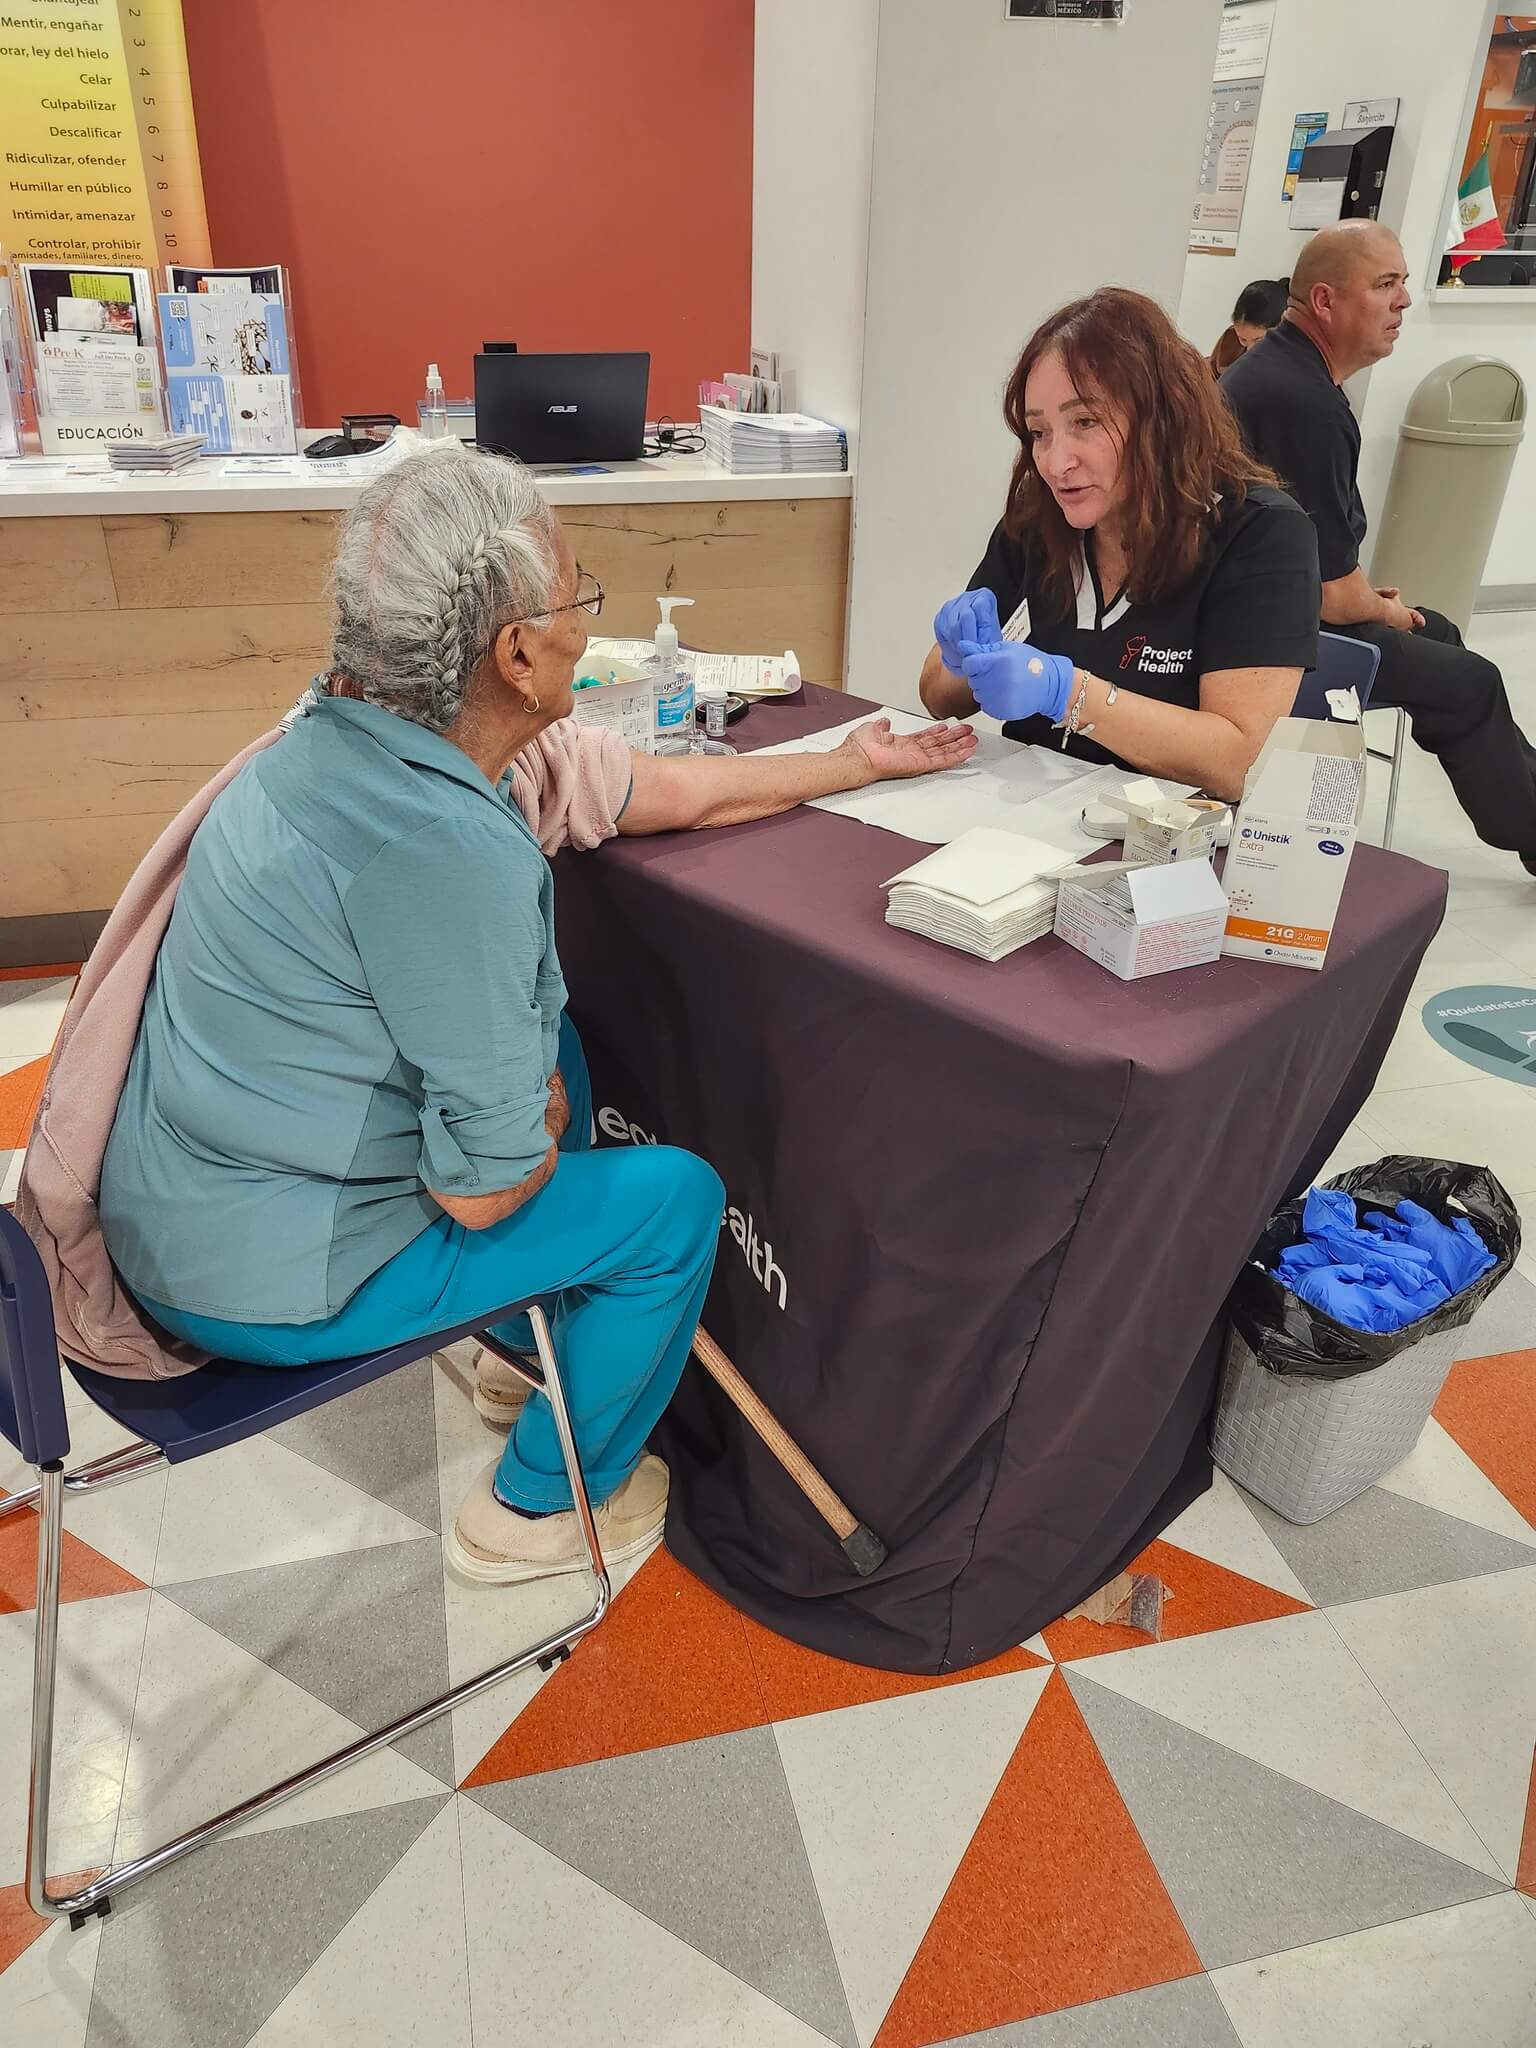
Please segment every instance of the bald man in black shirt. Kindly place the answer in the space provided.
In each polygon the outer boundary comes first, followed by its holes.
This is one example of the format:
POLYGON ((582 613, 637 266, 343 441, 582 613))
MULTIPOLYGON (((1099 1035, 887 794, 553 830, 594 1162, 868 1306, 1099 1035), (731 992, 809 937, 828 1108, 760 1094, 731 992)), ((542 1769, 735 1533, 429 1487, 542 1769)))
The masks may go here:
POLYGON ((1517 853, 1530 873, 1536 874, 1536 754, 1513 720, 1501 675, 1495 665, 1465 647, 1456 626, 1435 611, 1406 605, 1397 589, 1374 589, 1358 562, 1368 525, 1357 485, 1361 433, 1341 386, 1348 377, 1391 354, 1410 300, 1404 255, 1396 236, 1376 222, 1353 219, 1323 230, 1304 247, 1292 277, 1289 304, 1281 323, 1226 371, 1220 383, 1255 456, 1278 472, 1318 529, 1323 625, 1377 645, 1382 657, 1371 702, 1407 710, 1416 742, 1438 758, 1478 835, 1485 843, 1517 853))

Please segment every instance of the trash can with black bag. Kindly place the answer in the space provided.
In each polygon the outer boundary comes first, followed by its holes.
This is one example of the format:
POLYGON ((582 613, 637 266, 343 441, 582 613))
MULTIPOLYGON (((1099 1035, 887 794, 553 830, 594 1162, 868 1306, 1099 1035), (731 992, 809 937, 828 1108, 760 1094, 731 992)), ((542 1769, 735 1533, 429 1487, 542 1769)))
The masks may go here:
POLYGON ((1431 1159, 1395 1155, 1336 1177, 1326 1185, 1352 1195, 1359 1220, 1372 1211, 1392 1212, 1407 1197, 1448 1225, 1465 1216, 1496 1260, 1491 1269, 1432 1311, 1395 1332, 1379 1333, 1352 1328, 1299 1298, 1271 1270, 1286 1247, 1302 1242, 1303 1198, 1289 1201, 1274 1216, 1229 1297, 1231 1327, 1212 1438, 1214 1460, 1237 1484, 1295 1524, 1315 1523, 1363 1492, 1406 1457, 1421 1435, 1457 1354, 1459 1334, 1509 1271, 1521 1249, 1520 1217, 1508 1194, 1488 1169, 1431 1159))

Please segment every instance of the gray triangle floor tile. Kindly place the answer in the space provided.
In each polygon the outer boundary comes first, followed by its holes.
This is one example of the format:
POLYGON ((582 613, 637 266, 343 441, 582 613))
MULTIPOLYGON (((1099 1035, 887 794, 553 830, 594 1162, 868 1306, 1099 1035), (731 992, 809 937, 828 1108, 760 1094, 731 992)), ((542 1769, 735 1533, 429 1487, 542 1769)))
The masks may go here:
POLYGON ((844 2048, 856 2048, 853 2025, 773 1733, 760 1728, 478 1788, 467 1796, 844 2048))
POLYGON ((1315 1525, 1297 1526, 1256 1501, 1247 1500, 1254 1515, 1312 1599, 1320 1607, 1403 1592, 1530 1565, 1536 1557, 1532 1547, 1380 1488, 1372 1488, 1315 1525))
POLYGON ((1141 1990, 947 2042, 944 2048, 1243 2048, 1212 1982, 1204 1975, 1141 1990))
POLYGON ((1490 1895, 1504 1888, 1498 1881, 1138 1705, 1070 1669, 1066 1680, 1204 1965, 1210 1970, 1490 1895))
MULTIPOLYGON (((365 1729, 378 1727, 448 1689, 450 1683, 441 1548, 435 1537, 166 1585, 162 1595, 365 1729)), ((395 1745, 404 1755, 451 1787, 455 1780, 450 1718, 444 1716, 395 1745)))
POLYGON ((1456 1358, 1470 1359, 1536 1348, 1536 1286, 1518 1271, 1511 1271, 1465 1329, 1458 1333, 1456 1358))
POLYGON ((103 1925, 85 2048, 243 2048, 441 1809, 447 1795, 218 1842, 126 1894, 103 1925))
POLYGON ((272 1439, 428 1528, 440 1531, 437 1448, 431 1359, 426 1358, 267 1432, 272 1439))

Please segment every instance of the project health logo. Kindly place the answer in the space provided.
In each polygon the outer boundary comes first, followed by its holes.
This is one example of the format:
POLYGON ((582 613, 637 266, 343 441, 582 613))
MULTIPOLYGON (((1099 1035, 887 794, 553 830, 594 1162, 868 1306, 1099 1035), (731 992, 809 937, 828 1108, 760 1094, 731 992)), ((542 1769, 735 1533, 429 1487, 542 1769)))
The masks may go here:
POLYGON ((1486 1073, 1529 1086, 1536 1086, 1536 989, 1503 986, 1472 986, 1443 991, 1424 1004, 1422 1019, 1430 1036, 1461 1060, 1486 1073))

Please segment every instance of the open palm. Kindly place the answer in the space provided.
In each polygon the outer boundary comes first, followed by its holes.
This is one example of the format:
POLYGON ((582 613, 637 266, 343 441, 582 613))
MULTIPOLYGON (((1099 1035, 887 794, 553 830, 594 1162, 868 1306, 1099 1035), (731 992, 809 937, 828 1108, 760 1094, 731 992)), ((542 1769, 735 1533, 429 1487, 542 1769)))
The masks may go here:
POLYGON ((866 757, 872 771, 870 780, 909 779, 952 768, 966 762, 977 748, 976 734, 965 724, 937 724, 912 734, 895 735, 887 717, 857 728, 846 744, 866 757))

